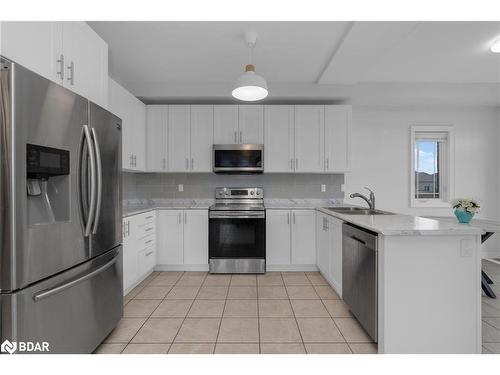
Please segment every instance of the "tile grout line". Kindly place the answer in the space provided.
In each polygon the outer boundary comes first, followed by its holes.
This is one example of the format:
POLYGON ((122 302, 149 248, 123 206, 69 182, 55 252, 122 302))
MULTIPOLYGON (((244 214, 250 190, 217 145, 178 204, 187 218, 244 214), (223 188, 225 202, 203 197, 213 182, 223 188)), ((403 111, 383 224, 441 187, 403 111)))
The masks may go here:
POLYGON ((220 333, 220 329, 222 324, 222 320, 224 317, 225 310, 227 302, 227 299, 232 280, 232 274, 230 274, 229 282, 228 287, 224 301, 224 305, 217 333, 216 340, 214 346, 214 348, 212 354, 216 354, 215 352, 217 345, 220 333))
MULTIPOLYGON (((170 347, 167 353, 168 354, 172 348, 179 333, 182 328, 183 325, 186 320, 189 313, 195 301, 201 290, 201 288, 208 274, 207 272, 202 282, 198 288, 198 290, 195 296, 192 300, 191 304, 182 321, 176 333, 171 342, 170 347)), ((177 282, 183 277, 186 272, 184 272, 177 282)))
POLYGON ((287 290, 285 280, 284 280, 282 272, 280 272, 281 277, 283 282, 290 306, 296 325, 298 331, 300 336, 302 345, 304 349, 304 353, 308 355, 300 328, 300 327, 298 323, 297 318, 294 311, 292 303, 287 290))
MULTIPOLYGON (((123 352, 132 341, 137 335, 139 331, 143 328, 146 323, 147 322, 148 322, 152 315, 160 305, 166 297, 176 284, 174 284, 167 294, 161 301, 158 305, 150 314, 145 320, 141 326, 127 343, 120 353, 121 355, 123 352)), ((183 276, 184 272, 180 275, 180 276, 178 280, 176 282, 183 276)), ((153 280, 150 280, 147 285, 149 285, 149 283, 153 280)), ((166 351, 170 350, 170 346, 169 349, 166 351)), ((144 285, 143 290, 145 287, 144 285)))

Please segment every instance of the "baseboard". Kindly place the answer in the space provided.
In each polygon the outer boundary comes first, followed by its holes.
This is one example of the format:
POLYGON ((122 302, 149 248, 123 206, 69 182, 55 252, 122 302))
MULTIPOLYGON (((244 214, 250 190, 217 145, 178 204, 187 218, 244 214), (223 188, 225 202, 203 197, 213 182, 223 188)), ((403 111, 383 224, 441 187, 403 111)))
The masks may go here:
POLYGON ((124 290, 123 296, 125 296, 132 290, 145 280, 154 270, 155 269, 152 269, 147 272, 141 277, 133 284, 128 288, 124 290))
POLYGON ((320 270, 319 272, 321 273, 321 274, 330 285, 335 291, 339 296, 341 299, 342 297, 342 288, 340 284, 326 275, 320 270))
POLYGON ((184 265, 186 264, 178 265, 171 265, 159 264, 155 266, 155 271, 208 271, 209 269, 209 265, 207 264, 195 265, 184 265))
POLYGON ((266 265, 266 271, 273 272, 314 272, 318 271, 318 267, 315 265, 266 265))

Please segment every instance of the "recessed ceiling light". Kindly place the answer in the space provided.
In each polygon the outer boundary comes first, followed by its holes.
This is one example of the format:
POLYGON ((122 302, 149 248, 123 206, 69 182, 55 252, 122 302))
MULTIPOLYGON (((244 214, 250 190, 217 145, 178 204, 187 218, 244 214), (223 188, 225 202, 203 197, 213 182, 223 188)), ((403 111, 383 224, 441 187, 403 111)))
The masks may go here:
POLYGON ((245 35, 245 39, 249 49, 250 55, 250 64, 245 65, 245 73, 238 78, 232 92, 232 96, 243 101, 257 101, 267 97, 268 93, 267 84, 266 80, 261 76, 255 73, 255 67, 252 63, 252 53, 256 43, 257 37, 257 33, 253 32, 247 32, 245 35))
POLYGON ((496 53, 500 53, 500 37, 498 37, 493 43, 490 48, 491 52, 496 53))

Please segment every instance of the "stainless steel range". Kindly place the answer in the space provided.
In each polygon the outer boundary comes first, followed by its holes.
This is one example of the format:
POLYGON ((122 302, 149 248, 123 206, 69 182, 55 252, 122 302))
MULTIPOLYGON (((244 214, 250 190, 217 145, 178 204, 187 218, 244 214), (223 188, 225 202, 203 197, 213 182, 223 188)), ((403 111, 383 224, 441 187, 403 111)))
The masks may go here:
POLYGON ((210 273, 265 273, 266 243, 266 219, 262 188, 221 187, 216 189, 216 203, 209 208, 209 259, 210 273))

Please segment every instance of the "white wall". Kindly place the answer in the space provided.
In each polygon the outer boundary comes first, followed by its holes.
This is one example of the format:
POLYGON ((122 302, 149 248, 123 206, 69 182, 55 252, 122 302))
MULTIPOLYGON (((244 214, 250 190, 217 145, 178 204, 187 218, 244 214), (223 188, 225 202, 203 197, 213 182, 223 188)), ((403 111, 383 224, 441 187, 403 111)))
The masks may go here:
MULTIPOLYGON (((416 215, 433 215, 448 216, 452 215, 451 208, 409 208, 410 179, 410 125, 453 125, 455 136, 455 196, 469 196, 478 198, 483 206, 478 218, 500 220, 500 175, 499 171, 500 159, 500 132, 499 111, 495 108, 444 108, 440 109, 387 107, 353 107, 352 155, 352 172, 345 175, 345 190, 346 203, 365 204, 362 200, 349 198, 349 193, 362 191, 365 185, 375 189, 378 208, 395 212, 416 215)), ((486 242, 483 251, 500 253, 500 232, 486 242)))

